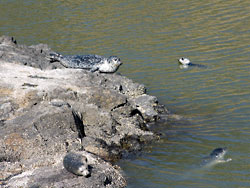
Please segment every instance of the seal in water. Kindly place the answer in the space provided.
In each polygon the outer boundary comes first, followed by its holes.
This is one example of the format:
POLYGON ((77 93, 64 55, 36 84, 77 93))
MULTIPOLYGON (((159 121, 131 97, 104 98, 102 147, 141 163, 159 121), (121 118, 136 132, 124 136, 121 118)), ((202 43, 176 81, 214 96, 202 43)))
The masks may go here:
POLYGON ((203 161, 203 164, 207 167, 213 166, 214 165, 218 163, 222 163, 231 161, 232 160, 231 158, 225 159, 224 158, 224 157, 227 152, 227 148, 225 147, 223 148, 217 148, 212 151, 209 156, 205 157, 203 161))
POLYGON ((58 61, 65 67, 68 68, 88 69, 92 72, 98 71, 104 73, 113 73, 117 71, 119 67, 122 63, 120 59, 116 56, 111 56, 108 58, 97 55, 74 55, 62 56, 61 54, 55 53, 51 53, 49 58, 51 62, 58 61))
POLYGON ((178 60, 181 65, 180 64, 180 68, 188 68, 190 66, 194 66, 201 67, 205 68, 207 66, 198 64, 191 63, 191 61, 187 58, 181 57, 183 58, 181 58, 178 60))
POLYGON ((71 153, 66 154, 66 155, 63 160, 63 164, 66 170, 76 175, 83 176, 85 176, 86 177, 90 175, 89 167, 87 162, 88 162, 86 157, 80 154, 69 152, 71 153))
POLYGON ((203 176, 205 171, 208 170, 214 166, 219 163, 223 163, 228 162, 232 160, 231 158, 225 159, 224 158, 224 157, 227 152, 227 148, 217 148, 213 150, 207 157, 203 158, 202 162, 199 164, 198 168, 195 168, 190 171, 189 169, 182 177, 183 179, 187 179, 191 177, 195 177, 195 178, 203 176))

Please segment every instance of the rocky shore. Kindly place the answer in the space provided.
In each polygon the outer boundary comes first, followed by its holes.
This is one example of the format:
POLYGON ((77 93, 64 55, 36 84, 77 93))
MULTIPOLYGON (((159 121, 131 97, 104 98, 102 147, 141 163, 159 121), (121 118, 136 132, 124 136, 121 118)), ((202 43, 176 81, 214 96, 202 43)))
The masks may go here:
POLYGON ((156 97, 147 95, 144 86, 116 73, 108 74, 94 73, 79 69, 66 69, 58 62, 51 63, 47 57, 52 51, 47 45, 41 44, 29 46, 19 44, 11 37, 1 36, 0 41, 0 187, 57 187, 94 187, 126 187, 126 182, 118 166, 112 165, 112 161, 126 156, 141 149, 144 143, 157 139, 156 134, 149 130, 148 123, 157 121, 162 113, 167 113, 166 109, 158 103, 156 97), (89 177, 75 175, 65 170, 62 161, 67 152, 78 152, 87 158, 92 172, 89 177))

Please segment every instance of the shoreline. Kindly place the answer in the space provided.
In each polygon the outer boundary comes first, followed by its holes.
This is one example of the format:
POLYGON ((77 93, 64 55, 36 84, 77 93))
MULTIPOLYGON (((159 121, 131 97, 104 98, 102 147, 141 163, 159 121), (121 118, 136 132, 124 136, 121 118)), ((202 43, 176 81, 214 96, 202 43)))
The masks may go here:
POLYGON ((80 69, 66 69, 58 62, 50 63, 47 57, 52 51, 47 45, 43 44, 28 46, 18 44, 14 38, 3 36, 0 39, 0 97, 1 103, 0 110, 0 164, 1 168, 0 175, 0 185, 4 187, 13 186, 36 187, 70 187, 74 186, 85 187, 126 187, 126 181, 121 172, 121 168, 112 165, 112 161, 118 160, 141 150, 144 144, 159 138, 156 134, 149 130, 148 123, 153 123, 160 119, 161 114, 168 114, 167 108, 159 104, 156 97, 147 95, 144 86, 116 73, 110 74, 93 73, 80 69), (74 175, 65 170, 62 164, 65 153, 72 152, 78 152, 87 157, 92 170, 89 178, 74 175))

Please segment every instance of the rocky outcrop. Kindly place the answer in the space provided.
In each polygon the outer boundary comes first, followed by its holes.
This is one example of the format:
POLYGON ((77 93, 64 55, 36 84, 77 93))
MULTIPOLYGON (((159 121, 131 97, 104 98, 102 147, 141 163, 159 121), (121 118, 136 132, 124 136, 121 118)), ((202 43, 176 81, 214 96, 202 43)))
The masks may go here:
POLYGON ((51 63, 47 57, 51 51, 49 47, 43 44, 31 46, 18 45, 14 38, 2 36, 0 40, 0 165, 0 186, 7 187, 125 187, 126 183, 118 167, 113 166, 109 161, 115 160, 127 155, 131 152, 140 150, 143 143, 156 138, 155 134, 148 129, 147 123, 156 121, 159 117, 159 112, 166 112, 165 108, 159 105, 156 98, 146 94, 144 86, 118 74, 107 74, 93 73, 79 69, 65 69, 57 62, 51 63), (77 176, 66 171, 63 167, 62 161, 65 154, 70 151, 80 152, 90 160, 91 175, 87 177, 77 176))

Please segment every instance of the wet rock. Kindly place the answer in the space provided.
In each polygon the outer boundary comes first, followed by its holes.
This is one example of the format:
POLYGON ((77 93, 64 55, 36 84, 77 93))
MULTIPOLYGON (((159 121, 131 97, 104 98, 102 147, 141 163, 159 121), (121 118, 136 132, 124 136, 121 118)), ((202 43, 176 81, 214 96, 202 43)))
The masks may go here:
POLYGON ((155 97, 146 95, 145 87, 121 75, 93 73, 79 69, 65 69, 59 64, 50 63, 47 58, 47 54, 51 52, 50 48, 44 44, 30 46, 20 45, 11 37, 2 36, 0 40, 0 156, 0 185, 4 187, 93 187, 124 187, 126 183, 121 173, 108 162, 101 160, 113 161, 142 149, 142 144, 158 137, 146 127, 148 122, 154 122, 160 114, 166 111, 164 107, 160 107, 155 97), (93 160, 91 178, 77 177, 63 169, 62 160, 68 151, 81 152, 93 160))

